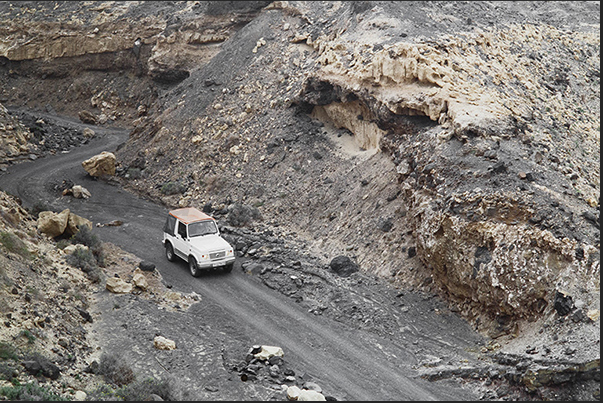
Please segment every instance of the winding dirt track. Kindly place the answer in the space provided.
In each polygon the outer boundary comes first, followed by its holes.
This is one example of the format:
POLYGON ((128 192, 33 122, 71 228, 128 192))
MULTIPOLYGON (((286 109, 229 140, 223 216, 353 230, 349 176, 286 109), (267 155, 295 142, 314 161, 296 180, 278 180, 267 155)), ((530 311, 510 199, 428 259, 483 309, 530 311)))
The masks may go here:
MULTIPOLYGON (((454 383, 430 383, 419 378, 411 366, 418 361, 412 352, 402 347, 402 340, 386 340, 321 316, 311 314, 293 300, 263 285, 258 279, 246 274, 240 270, 240 261, 231 274, 210 275, 195 279, 190 276, 184 263, 170 263, 165 259, 161 239, 166 209, 102 181, 95 180, 87 175, 81 166, 82 161, 102 151, 114 151, 118 145, 127 139, 128 131, 86 125, 67 119, 61 119, 63 125, 93 128, 98 136, 88 144, 74 149, 68 153, 45 157, 11 166, 0 178, 0 189, 20 197, 27 208, 42 200, 57 210, 66 208, 96 223, 106 223, 116 219, 125 222, 121 227, 95 227, 95 233, 104 241, 111 242, 147 261, 155 263, 166 283, 172 284, 172 290, 186 293, 195 292, 201 296, 202 302, 194 309, 190 309, 178 325, 179 332, 197 331, 201 320, 205 326, 232 333, 247 348, 255 344, 280 346, 285 352, 287 361, 306 371, 323 388, 323 393, 343 400, 476 400, 476 395, 454 383), (48 183, 60 183, 66 177, 88 189, 93 196, 87 200, 55 196, 48 191, 48 183)), ((417 318, 415 325, 420 332, 433 339, 433 329, 427 321, 417 318)), ((464 350, 467 346, 446 338, 451 350, 464 350)), ((187 377, 195 380, 196 374, 191 374, 187 377)), ((112 318, 103 318, 109 324, 112 318)))

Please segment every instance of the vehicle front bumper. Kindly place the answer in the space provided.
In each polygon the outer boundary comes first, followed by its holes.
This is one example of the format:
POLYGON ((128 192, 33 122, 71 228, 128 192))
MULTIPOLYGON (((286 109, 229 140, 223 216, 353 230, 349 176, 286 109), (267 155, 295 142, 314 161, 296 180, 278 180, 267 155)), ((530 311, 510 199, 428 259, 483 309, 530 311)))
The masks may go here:
POLYGON ((197 266, 201 269, 210 269, 215 268, 222 267, 234 262, 235 261, 235 257, 233 256, 229 256, 231 257, 226 257, 221 259, 202 261, 198 261, 197 266))

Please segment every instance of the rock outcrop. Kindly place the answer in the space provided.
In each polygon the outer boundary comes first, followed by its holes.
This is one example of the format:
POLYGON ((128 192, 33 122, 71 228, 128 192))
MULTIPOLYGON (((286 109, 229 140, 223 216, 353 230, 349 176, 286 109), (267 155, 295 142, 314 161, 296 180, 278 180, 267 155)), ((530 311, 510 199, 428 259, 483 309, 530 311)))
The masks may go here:
POLYGON ((31 132, 17 119, 11 115, 5 107, 0 102, 0 164, 5 164, 12 161, 23 159, 35 151, 35 147, 28 142, 32 136, 31 132))

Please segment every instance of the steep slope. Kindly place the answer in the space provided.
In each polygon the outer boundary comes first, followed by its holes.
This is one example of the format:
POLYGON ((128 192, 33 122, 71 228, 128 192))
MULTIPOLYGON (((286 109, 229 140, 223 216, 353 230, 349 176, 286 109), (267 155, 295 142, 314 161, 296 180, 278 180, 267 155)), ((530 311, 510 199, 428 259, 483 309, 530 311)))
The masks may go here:
MULTIPOLYGON (((74 33, 87 52, 56 40, 57 54, 40 55, 40 49, 54 49, 42 40, 19 44, 17 23, 6 30, 2 78, 7 100, 76 115, 82 108, 71 101, 89 101, 97 121, 133 124, 130 139, 117 153, 124 185, 173 207, 192 205, 216 212, 231 210, 236 203, 258 208, 265 224, 306 239, 313 252, 326 261, 341 254, 351 256, 365 273, 374 273, 399 286, 439 293, 481 332, 496 340, 511 352, 523 352, 537 340, 541 360, 568 357, 584 364, 598 361, 600 250, 599 215, 600 173, 600 63, 599 4, 595 2, 509 3, 457 2, 252 2, 250 13, 213 14, 211 2, 169 5, 119 3, 98 5, 94 8, 75 6, 83 19, 74 33), (47 88, 60 88, 66 96, 33 98, 24 88, 12 93, 6 89, 34 81, 47 88), (64 61, 91 61, 106 77, 87 70, 79 86, 64 61), (556 335, 575 332, 585 338, 584 348, 570 353, 556 335), (140 38, 140 53, 133 45, 140 38)), ((40 25, 40 38, 53 30, 40 25)), ((37 13, 22 8, 23 15, 37 13)))
MULTIPOLYGON (((472 5, 446 6, 457 15, 445 18, 434 4, 395 6, 377 2, 361 5, 333 3, 310 7, 307 3, 276 2, 221 47, 221 52, 160 100, 160 113, 146 117, 136 128, 120 155, 126 168, 144 169, 141 177, 130 184, 173 205, 228 204, 233 201, 259 206, 265 219, 314 239, 317 251, 329 256, 352 251, 364 269, 405 284, 425 284, 444 293, 480 329, 494 336, 517 331, 529 321, 552 317, 557 292, 581 301, 581 309, 595 315, 598 308, 599 247, 598 200, 599 188, 598 21, 587 21, 578 27, 552 26, 544 10, 516 19, 517 5, 506 4, 475 13, 472 5), (160 187, 169 182, 181 182, 183 194, 164 197, 160 187), (432 31, 406 28, 415 16, 438 28, 432 31), (491 11, 500 15, 500 24, 490 25, 491 11), (409 249, 418 256, 409 264, 409 249)), ((577 9, 567 8, 568 16, 581 12, 577 9)))

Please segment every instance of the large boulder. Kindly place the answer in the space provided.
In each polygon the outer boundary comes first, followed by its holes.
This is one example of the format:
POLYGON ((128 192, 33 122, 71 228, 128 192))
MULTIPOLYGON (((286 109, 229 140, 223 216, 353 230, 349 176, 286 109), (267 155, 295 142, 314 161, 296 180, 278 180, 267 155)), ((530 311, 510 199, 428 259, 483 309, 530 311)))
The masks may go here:
POLYGON ((91 231, 92 227, 92 222, 87 219, 72 213, 69 215, 66 227, 64 231, 64 235, 71 236, 77 233, 82 226, 87 226, 91 231))
POLYGON ((108 175, 111 176, 115 175, 116 169, 116 158, 114 154, 110 152, 104 151, 99 154, 94 156, 89 159, 82 162, 82 166, 91 176, 96 177, 100 177, 108 175))
POLYGON ((39 232, 47 235, 53 238, 62 235, 66 228, 68 224, 70 213, 70 209, 66 209, 61 212, 57 213, 50 211, 43 211, 39 213, 37 223, 37 227, 39 232))
POLYGON ((358 271, 358 265, 352 261, 349 257, 345 256, 338 256, 331 260, 330 264, 330 268, 341 277, 347 277, 354 273, 358 271))

